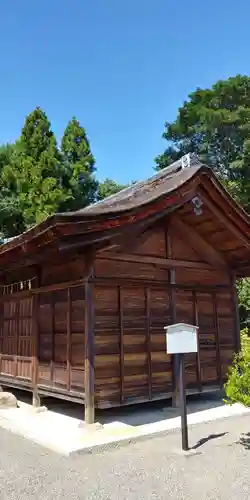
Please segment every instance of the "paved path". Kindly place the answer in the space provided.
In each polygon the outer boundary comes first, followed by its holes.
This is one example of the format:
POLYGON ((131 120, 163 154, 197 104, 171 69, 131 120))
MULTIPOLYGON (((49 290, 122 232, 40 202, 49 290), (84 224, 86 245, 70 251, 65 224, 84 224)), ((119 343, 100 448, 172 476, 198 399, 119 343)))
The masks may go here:
POLYGON ((44 449, 4 430, 0 430, 0 500, 55 500, 60 499, 81 500, 147 500, 151 499, 192 500, 245 500, 250 498, 250 433, 250 417, 247 415, 194 426, 190 430, 190 446, 196 445, 196 453, 184 457, 180 452, 180 432, 174 432, 163 438, 156 438, 143 442, 94 455, 76 456, 66 458, 44 449))

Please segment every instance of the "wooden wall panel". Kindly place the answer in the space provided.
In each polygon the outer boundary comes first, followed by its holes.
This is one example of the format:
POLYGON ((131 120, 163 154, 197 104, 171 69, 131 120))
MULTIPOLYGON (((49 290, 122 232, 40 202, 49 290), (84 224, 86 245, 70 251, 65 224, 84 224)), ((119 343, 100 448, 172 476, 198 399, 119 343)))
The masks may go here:
POLYGON ((199 335, 201 373, 201 383, 204 385, 219 382, 219 369, 217 356, 216 339, 217 334, 214 310, 213 296, 209 293, 196 293, 197 300, 199 335))
POLYGON ((149 287, 107 286, 95 284, 95 386, 96 404, 101 407, 147 401, 170 393, 172 389, 171 356, 166 355, 166 343, 164 327, 170 323, 169 295, 167 289, 149 287))
POLYGON ((221 364, 222 376, 225 381, 228 370, 228 366, 231 364, 233 357, 237 345, 236 340, 236 325, 235 321, 234 312, 233 299, 231 289, 227 292, 217 292, 216 297, 217 306, 218 322, 219 340, 220 352, 221 364))
MULTIPOLYGON (((175 294, 176 308, 176 319, 177 323, 186 323, 191 325, 196 324, 195 310, 194 295, 192 291, 180 290, 176 290, 175 294)), ((199 375, 199 355, 195 353, 191 353, 189 354, 185 354, 185 369, 186 383, 188 388, 199 388, 200 384, 199 375)))
POLYGON ((166 326, 172 322, 170 308, 169 291, 165 288, 152 288, 150 290, 149 312, 150 316, 150 336, 151 358, 152 386, 152 396, 155 397, 170 393, 172 390, 172 379, 171 356, 166 354, 166 336, 164 326, 166 326))
POLYGON ((0 351, 1 355, 0 368, 0 372, 4 375, 30 380, 32 375, 31 370, 32 365, 31 362, 33 340, 32 337, 32 303, 32 297, 22 299, 18 298, 4 302, 1 305, 2 316, 0 338, 0 351))
POLYGON ((120 332, 119 307, 118 286, 112 286, 109 287, 96 285, 94 290, 95 310, 95 394, 96 402, 100 407, 104 404, 112 406, 120 403, 121 391, 120 368, 120 332))
POLYGON ((80 367, 84 368, 84 347, 85 337, 84 333, 85 327, 85 293, 84 286, 80 286, 71 289, 71 358, 70 362, 72 367, 80 367))
MULTIPOLYGON (((189 268, 176 269, 176 284, 203 285, 230 285, 230 278, 229 274, 223 272, 215 269, 207 270, 194 270, 189 268)), ((169 231, 169 236, 171 244, 172 254, 172 259, 192 261, 202 261, 206 262, 205 255, 204 257, 198 247, 196 252, 185 240, 185 237, 183 237, 174 231, 174 227, 171 227, 169 231)))
POLYGON ((225 274, 212 270, 203 270, 195 269, 195 273, 193 269, 189 269, 185 268, 186 269, 176 269, 176 284, 183 284, 194 285, 204 286, 229 285, 230 281, 229 277, 225 274))
POLYGON ((150 229, 143 235, 143 242, 140 242, 139 236, 135 245, 130 252, 132 253, 144 255, 149 255, 157 257, 166 257, 165 230, 163 226, 158 228, 150 229), (148 235, 146 240, 146 235, 148 235))
POLYGON ((122 309, 123 323, 122 327, 123 331, 124 373, 124 402, 128 402, 148 397, 148 367, 147 344, 147 324, 146 301, 145 290, 143 287, 129 288, 122 287, 122 309))
POLYGON ((65 283, 63 282, 78 280, 84 277, 86 268, 84 260, 84 255, 83 257, 75 258, 71 260, 67 260, 63 263, 50 265, 47 264, 42 267, 41 280, 41 286, 51 285, 59 283, 65 283))
POLYGON ((104 259, 96 259, 94 267, 95 275, 98 279, 98 277, 106 277, 108 278, 113 277, 118 283, 119 278, 142 279, 155 281, 159 281, 168 282, 168 271, 165 269, 160 269, 155 266, 150 264, 138 263, 126 262, 104 259))
POLYGON ((83 285, 70 289, 70 293, 67 289, 51 292, 47 292, 40 295, 39 320, 39 377, 38 384, 49 387, 61 389, 67 391, 84 392, 84 332, 85 310, 84 289, 83 285), (70 308, 70 320, 68 323, 69 313, 70 308))
POLYGON ((188 245, 182 237, 173 230, 173 228, 170 228, 169 232, 169 236, 171 243, 172 254, 172 258, 179 260, 196 261, 202 260, 200 256, 188 245))
MULTIPOLYGON (((173 387, 171 357, 166 352, 166 340, 164 327, 173 322, 174 318, 170 300, 169 270, 151 264, 117 261, 99 257, 94 263, 95 356, 95 404, 100 407, 114 406, 143 401, 147 401, 170 395, 173 387), (108 279, 105 284, 102 280, 98 283, 98 277, 108 279)), ((224 378, 236 347, 235 338, 235 321, 229 277, 216 270, 175 269, 176 285, 193 285, 193 291, 182 290, 177 286, 173 294, 177 322, 197 323, 199 327, 199 353, 185 356, 185 364, 188 387, 198 390, 203 386, 220 383, 221 373, 224 378), (228 285, 228 291, 209 292, 208 285, 228 285), (204 287, 204 291, 195 291, 195 286, 204 287)), ((38 353, 39 358, 38 375, 38 386, 83 395, 84 391, 85 325, 85 296, 84 285, 73 288, 39 294, 38 328, 39 332, 38 353)), ((33 300, 32 296, 25 298, 9 298, 0 304, 2 321, 0 331, 0 373, 31 380, 31 373, 33 350, 33 300)), ((41 286, 81 279, 85 273, 84 256, 57 266, 45 266, 42 270, 41 286)), ((139 240, 129 249, 129 253, 166 258, 165 228, 163 223, 162 228, 158 227, 148 231, 148 238, 139 240)), ((188 246, 183 238, 170 231, 171 258, 180 260, 201 261, 202 257, 188 246)), ((24 271, 22 276, 31 277, 33 270, 24 271)))
POLYGON ((211 271, 204 269, 195 269, 195 273, 193 269, 176 269, 176 283, 184 285, 186 284, 191 285, 197 285, 206 287, 207 286, 225 285, 229 285, 230 281, 228 276, 217 271, 211 271))

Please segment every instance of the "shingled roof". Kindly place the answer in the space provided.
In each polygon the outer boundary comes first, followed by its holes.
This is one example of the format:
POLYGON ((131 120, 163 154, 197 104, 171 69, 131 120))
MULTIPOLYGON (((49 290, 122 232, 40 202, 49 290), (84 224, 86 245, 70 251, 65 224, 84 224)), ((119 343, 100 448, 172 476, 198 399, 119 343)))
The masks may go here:
POLYGON ((105 199, 76 212, 78 214, 92 214, 118 212, 129 210, 147 204, 163 195, 164 195, 178 189, 178 187, 191 178, 203 167, 208 168, 203 165, 195 154, 189 154, 158 172, 147 180, 139 181, 115 194, 110 196, 105 199))
POLYGON ((189 154, 155 174, 147 180, 138 182, 105 199, 78 211, 56 214, 22 234, 14 238, 0 246, 0 268, 4 267, 6 258, 11 254, 10 260, 20 259, 24 255, 40 252, 44 246, 56 245, 59 240, 82 237, 90 242, 96 241, 114 235, 133 224, 146 220, 150 222, 152 215, 156 214, 160 216, 178 208, 185 203, 185 192, 189 200, 195 186, 203 187, 209 195, 212 193, 222 201, 224 215, 230 219, 229 223, 235 227, 234 233, 238 232, 239 241, 244 239, 244 247, 248 250, 250 246, 250 217, 232 198, 219 181, 210 168, 201 163, 198 157, 193 154, 189 154))

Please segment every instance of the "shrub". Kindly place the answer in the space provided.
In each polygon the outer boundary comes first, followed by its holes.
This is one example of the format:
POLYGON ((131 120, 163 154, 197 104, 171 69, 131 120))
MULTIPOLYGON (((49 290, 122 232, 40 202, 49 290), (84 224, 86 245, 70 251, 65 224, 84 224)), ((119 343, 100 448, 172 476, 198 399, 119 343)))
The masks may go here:
POLYGON ((248 335, 248 329, 241 330, 241 351, 237 354, 234 357, 232 365, 229 369, 227 382, 225 384, 225 391, 227 399, 225 401, 226 403, 231 404, 238 402, 246 406, 250 406, 250 338, 248 335))

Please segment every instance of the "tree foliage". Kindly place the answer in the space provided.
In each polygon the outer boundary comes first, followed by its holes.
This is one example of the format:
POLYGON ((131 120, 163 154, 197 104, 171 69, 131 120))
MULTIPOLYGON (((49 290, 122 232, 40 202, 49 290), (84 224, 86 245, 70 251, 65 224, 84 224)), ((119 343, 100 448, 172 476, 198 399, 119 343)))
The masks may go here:
MULTIPOLYGON (((159 155, 156 159, 156 170, 162 169, 185 154, 192 152, 196 153, 204 163, 212 168, 236 200, 250 213, 250 77, 238 75, 227 80, 221 80, 217 82, 209 89, 198 88, 188 96, 188 98, 179 109, 175 120, 171 123, 167 122, 163 136, 167 142, 167 147, 163 154, 159 155)), ((242 327, 250 324, 250 280, 241 280, 238 285, 241 323, 242 327)))
POLYGON ((100 183, 95 179, 95 159, 92 153, 86 131, 75 117, 70 120, 66 127, 59 147, 47 116, 43 110, 37 107, 26 117, 19 139, 13 144, 0 145, 0 238, 13 236, 22 232, 36 223, 40 222, 55 212, 78 210, 94 202, 119 191, 125 187, 110 179, 100 183))
POLYGON ((249 337, 246 329, 241 332, 241 351, 239 354, 235 355, 233 363, 229 370, 227 381, 225 385, 225 392, 227 397, 226 402, 230 404, 237 403, 237 402, 242 404, 245 406, 250 406, 250 337, 249 337))
POLYGON ((13 154, 15 149, 15 145, 7 144, 0 147, 0 235, 13 236, 18 233, 23 231, 25 229, 25 225, 22 212, 17 194, 13 187, 4 181, 3 174, 4 171, 10 163, 13 154))
POLYGON ((65 171, 57 145, 55 137, 50 127, 50 123, 44 111, 37 107, 33 112, 28 115, 25 121, 20 138, 17 142, 9 164, 4 167, 2 176, 5 183, 11 191, 16 193, 23 216, 26 227, 40 222, 58 210, 63 203, 71 197, 71 192, 66 189, 64 181, 65 179, 65 171))
POLYGON ((124 189, 129 186, 120 184, 115 181, 108 178, 107 177, 104 181, 99 183, 98 190, 98 199, 101 200, 109 196, 117 193, 123 189, 124 189))
POLYGON ((237 287, 238 297, 239 309, 240 319, 240 323, 242 328, 246 328, 244 327, 250 328, 250 279, 246 278, 248 279, 242 279, 238 280, 237 287))
POLYGON ((64 207, 65 209, 76 210, 84 207, 96 200, 97 192, 97 182, 94 176, 95 168, 95 160, 90 148, 90 145, 85 130, 74 117, 68 124, 62 137, 61 146, 62 159, 65 169, 69 188, 72 194, 71 198, 67 200, 64 207))
POLYGON ((240 203, 250 212, 250 77, 238 75, 238 76, 216 82, 211 89, 197 89, 189 95, 188 100, 180 107, 175 121, 171 123, 166 123, 163 137, 169 142, 165 152, 156 158, 156 168, 161 169, 188 152, 194 152, 199 155, 201 159, 217 173, 240 203))

